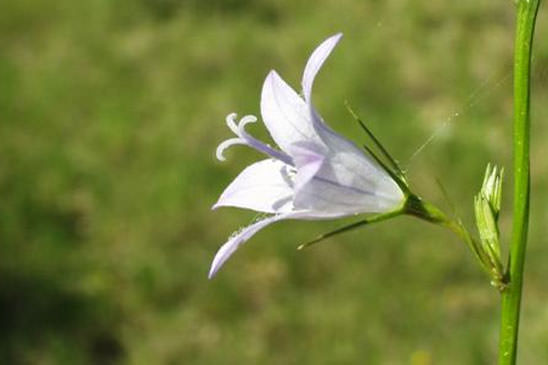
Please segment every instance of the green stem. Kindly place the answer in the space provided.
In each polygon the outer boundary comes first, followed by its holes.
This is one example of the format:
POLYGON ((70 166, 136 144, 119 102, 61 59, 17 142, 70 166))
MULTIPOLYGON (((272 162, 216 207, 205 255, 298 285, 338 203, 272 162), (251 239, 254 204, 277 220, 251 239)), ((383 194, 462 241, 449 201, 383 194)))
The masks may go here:
POLYGON ((499 365, 506 365, 515 364, 517 349, 520 309, 527 237, 529 210, 529 191, 530 183, 529 160, 529 139, 530 121, 529 116, 530 94, 530 80, 531 54, 536 17, 540 0, 518 0, 514 61, 514 126, 513 137, 514 159, 514 189, 512 237, 509 255, 509 265, 507 273, 509 285, 502 293, 502 309, 499 350, 499 365))
POLYGON ((446 227, 462 239, 473 253, 480 264, 482 268, 491 280, 491 284, 502 292, 507 287, 502 274, 502 270, 497 269, 498 262, 493 261, 486 251, 478 243, 464 226, 460 220, 456 220, 448 217, 440 210, 431 204, 423 200, 414 194, 410 194, 404 207, 404 213, 417 217, 423 220, 446 227))

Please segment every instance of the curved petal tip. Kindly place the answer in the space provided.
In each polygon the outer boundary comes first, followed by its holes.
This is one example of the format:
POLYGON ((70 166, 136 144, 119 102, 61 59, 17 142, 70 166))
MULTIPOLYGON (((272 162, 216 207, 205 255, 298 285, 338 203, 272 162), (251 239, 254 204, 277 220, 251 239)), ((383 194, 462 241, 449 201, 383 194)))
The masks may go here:
POLYGON ((272 223, 284 219, 291 217, 291 214, 281 214, 279 215, 275 215, 256 222, 244 228, 232 235, 229 239, 217 252, 212 262, 210 270, 208 274, 209 279, 213 278, 222 266, 239 247, 241 245, 249 239, 260 230, 272 223))
POLYGON ((312 53, 305 67, 302 80, 303 93, 306 101, 310 104, 311 96, 311 91, 315 77, 325 61, 339 41, 343 35, 342 33, 338 33, 324 40, 312 53))

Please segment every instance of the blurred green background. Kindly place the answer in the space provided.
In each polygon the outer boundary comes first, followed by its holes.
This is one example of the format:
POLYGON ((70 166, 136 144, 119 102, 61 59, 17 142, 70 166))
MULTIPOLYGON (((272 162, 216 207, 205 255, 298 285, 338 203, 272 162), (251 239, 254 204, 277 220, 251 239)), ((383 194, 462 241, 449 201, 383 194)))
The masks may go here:
MULTIPOLYGON (((319 76, 313 93, 318 109, 333 128, 360 143, 366 138, 343 106, 346 99, 408 169, 413 186, 427 198, 451 211, 435 181, 441 181, 460 216, 472 225, 472 195, 478 189, 488 161, 511 167, 511 75, 514 7, 510 0, 416 0, 321 0, 313 2, 281 0, 93 0, 83 1, 9 0, 0 2, 0 364, 414 364, 493 364, 496 357, 499 309, 497 296, 463 244, 443 229, 405 217, 339 236, 304 252, 295 251, 297 244, 353 219, 331 222, 282 222, 260 232, 209 282, 206 277, 213 254, 232 232, 250 222, 256 214, 235 209, 209 210, 221 192, 245 165, 262 157, 241 147, 229 150, 224 165, 213 159, 216 145, 231 135, 223 120, 229 112, 258 114, 260 89, 267 72, 273 67, 296 88, 309 53, 326 37, 341 30, 345 36, 319 76), (417 157, 410 157, 433 134, 433 140, 417 157)), ((548 362, 548 245, 546 234, 548 191, 548 147, 548 14, 545 6, 540 10, 534 62, 532 221, 524 300, 520 359, 524 365, 548 362)), ((511 177, 507 174, 502 227, 506 239, 510 229, 511 177)), ((249 128, 260 137, 268 138, 262 124, 249 128)))

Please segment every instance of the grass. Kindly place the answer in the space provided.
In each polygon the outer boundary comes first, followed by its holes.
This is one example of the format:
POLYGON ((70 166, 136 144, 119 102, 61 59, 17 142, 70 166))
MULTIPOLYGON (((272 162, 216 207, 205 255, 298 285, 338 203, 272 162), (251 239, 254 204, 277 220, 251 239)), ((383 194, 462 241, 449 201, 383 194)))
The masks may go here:
MULTIPOLYGON (((178 1, 174 0, 108 1, 27 0, 0 4, 0 316, 0 362, 43 364, 55 363, 216 364, 267 363, 492 364, 496 354, 499 312, 497 294, 487 283, 464 245, 442 230, 405 217, 340 236, 301 253, 295 250, 297 244, 344 222, 282 222, 261 232, 234 256, 214 281, 206 280, 210 259, 231 232, 253 220, 253 213, 231 209, 209 211, 221 191, 244 166, 260 156, 239 147, 228 151, 224 165, 214 160, 215 145, 230 135, 223 118, 230 112, 258 114, 260 86, 269 69, 274 68, 295 88, 310 50, 327 36, 340 30, 346 35, 318 78, 313 96, 320 111, 333 128, 359 142, 366 138, 343 106, 346 99, 408 169, 413 186, 429 199, 445 204, 435 179, 441 180, 463 220, 472 223, 472 196, 480 186, 484 167, 490 161, 511 167, 511 68, 514 10, 511 3, 487 1, 317 1, 313 5, 287 1, 178 1), (435 132, 437 137, 418 156, 407 162, 419 146, 435 132)), ((532 208, 530 250, 524 299, 520 361, 539 364, 548 359, 548 313, 545 306, 548 247, 545 235, 548 165, 545 161, 548 107, 546 22, 539 21, 534 66, 534 97, 532 107, 532 208)), ((502 231, 508 243, 511 180, 505 183, 502 231)), ((264 128, 254 125, 253 132, 266 139, 264 128)))

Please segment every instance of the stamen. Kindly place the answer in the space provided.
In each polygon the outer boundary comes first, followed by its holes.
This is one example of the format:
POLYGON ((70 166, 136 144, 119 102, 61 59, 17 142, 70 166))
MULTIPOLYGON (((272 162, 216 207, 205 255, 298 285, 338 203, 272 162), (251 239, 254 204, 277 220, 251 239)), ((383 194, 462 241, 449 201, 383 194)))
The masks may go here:
POLYGON ((237 117, 237 113, 231 113, 229 114, 228 114, 225 120, 227 125, 231 130, 234 133, 239 136, 238 126, 237 125, 235 121, 235 120, 237 117))
POLYGON ((284 181, 289 187, 293 188, 294 186, 294 182, 296 175, 296 170, 293 168, 288 167, 290 166, 283 166, 281 170, 280 171, 282 177, 284 181))
POLYGON ((231 146, 236 144, 247 145, 255 149, 260 152, 270 156, 292 166, 294 165, 291 157, 285 153, 277 150, 249 135, 245 130, 245 126, 250 123, 255 123, 258 118, 252 115, 247 115, 242 118, 238 124, 235 121, 237 115, 236 113, 232 113, 226 116, 226 125, 240 138, 232 138, 223 142, 217 147, 216 156, 221 162, 226 160, 223 154, 224 150, 231 146))
POLYGON ((245 115, 240 121, 238 128, 239 132, 239 136, 247 142, 249 146, 257 150, 283 162, 292 166, 294 165, 291 157, 283 152, 272 148, 270 145, 264 143, 257 139, 253 137, 245 131, 245 126, 250 123, 254 123, 258 120, 255 116, 251 115, 245 115))
POLYGON ((223 154, 225 150, 231 146, 239 144, 242 145, 249 145, 246 141, 240 138, 231 138, 226 140, 219 144, 216 150, 216 158, 220 161, 225 161, 226 159, 223 154))
POLYGON ((291 166, 294 166, 294 163, 291 157, 283 152, 274 149, 268 145, 258 140, 251 136, 246 134, 244 137, 248 145, 258 151, 268 155, 273 158, 277 159, 291 166))
POLYGON ((239 135, 243 137, 244 135, 248 135, 247 134, 245 130, 245 126, 250 123, 254 123, 258 120, 257 119, 255 116, 251 115, 246 115, 241 119, 239 124, 238 127, 239 135))

